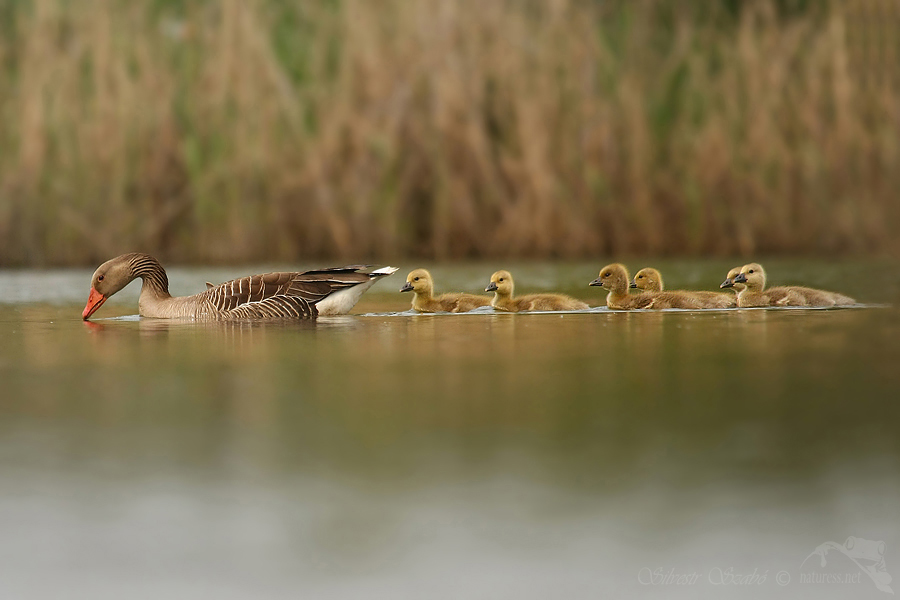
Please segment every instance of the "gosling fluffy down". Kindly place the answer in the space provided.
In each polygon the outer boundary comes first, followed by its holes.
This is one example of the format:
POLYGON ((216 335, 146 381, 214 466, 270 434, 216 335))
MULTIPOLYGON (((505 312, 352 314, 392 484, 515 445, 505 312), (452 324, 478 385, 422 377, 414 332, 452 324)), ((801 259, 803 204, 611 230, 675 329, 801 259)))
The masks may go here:
POLYGON ((494 309, 509 312, 540 311, 559 311, 582 310, 589 308, 586 303, 562 294, 534 294, 523 296, 517 298, 513 297, 514 289, 514 283, 511 275, 508 271, 502 270, 494 273, 491 277, 490 282, 484 291, 489 292, 494 291, 494 297, 490 304, 494 309))
POLYGON ((413 291, 412 309, 421 312, 429 313, 440 312, 450 312, 454 313, 467 312, 476 308, 489 305, 492 297, 461 293, 447 293, 437 297, 433 297, 433 280, 431 274, 426 269, 415 269, 408 274, 405 285, 401 288, 400 292, 413 291))
POLYGON ((704 309, 703 303, 695 297, 676 292, 644 292, 630 295, 628 291, 629 287, 629 278, 626 266, 616 263, 605 266, 600 272, 598 277, 588 285, 593 286, 599 286, 608 290, 607 305, 610 309, 621 310, 678 308, 689 309, 704 309))
MULTIPOLYGON (((718 292, 704 291, 694 291, 678 290, 677 293, 686 296, 697 298, 705 308, 715 309, 716 308, 730 308, 736 306, 736 298, 732 295, 718 292)), ((659 271, 654 268, 647 267, 638 271, 630 283, 630 287, 638 289, 644 292, 662 292, 664 288, 663 280, 659 271)))
POLYGON ((767 279, 765 271, 759 263, 751 263, 742 267, 740 272, 734 279, 735 284, 742 283, 747 288, 738 293, 738 307, 790 306, 803 306, 822 307, 843 306, 852 305, 856 303, 853 299, 838 293, 799 286, 783 286, 766 289, 766 283, 767 279))

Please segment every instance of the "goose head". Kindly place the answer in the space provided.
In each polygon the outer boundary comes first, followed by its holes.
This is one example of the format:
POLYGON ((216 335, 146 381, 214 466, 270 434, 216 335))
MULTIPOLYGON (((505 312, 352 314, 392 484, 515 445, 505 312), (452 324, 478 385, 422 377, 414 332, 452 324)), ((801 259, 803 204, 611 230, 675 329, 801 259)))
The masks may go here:
POLYGON ((501 270, 494 273, 491 277, 490 282, 485 289, 486 292, 494 292, 498 296, 512 296, 514 288, 513 280, 511 274, 507 271, 501 270))
POLYGON ((659 292, 663 290, 663 281, 660 272, 656 269, 647 267, 638 271, 630 283, 630 287, 639 289, 643 291, 648 291, 659 292))
POLYGON ((734 284, 743 283, 748 290, 756 292, 765 290, 766 281, 766 275, 761 265, 757 263, 750 263, 742 267, 738 275, 734 279, 734 284))
POLYGON ((110 297, 122 289, 135 278, 131 263, 129 259, 130 255, 123 255, 103 263, 94 273, 91 280, 91 287, 88 300, 82 316, 85 321, 99 309, 102 304, 110 297))
POLYGON ((432 293, 433 289, 433 281, 429 272, 424 269, 415 269, 408 274, 405 285, 398 291, 403 292, 413 291, 416 294, 424 294, 428 295, 432 293))

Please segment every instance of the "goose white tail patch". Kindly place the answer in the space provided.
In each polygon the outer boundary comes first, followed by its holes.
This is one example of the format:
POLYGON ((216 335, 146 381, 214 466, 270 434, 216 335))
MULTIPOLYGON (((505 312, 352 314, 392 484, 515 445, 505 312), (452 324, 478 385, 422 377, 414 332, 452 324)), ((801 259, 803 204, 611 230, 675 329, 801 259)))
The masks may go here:
POLYGON ((350 312, 364 292, 368 290, 377 281, 379 277, 391 275, 400 268, 388 266, 376 270, 369 273, 370 279, 366 282, 360 283, 351 287, 345 288, 330 294, 325 298, 316 303, 316 307, 319 315, 325 316, 334 315, 344 315, 350 312))
POLYGON ((325 316, 332 315, 343 315, 348 313, 355 305, 363 293, 376 283, 374 278, 369 281, 355 286, 337 291, 330 294, 325 298, 316 303, 316 307, 319 315, 325 316))

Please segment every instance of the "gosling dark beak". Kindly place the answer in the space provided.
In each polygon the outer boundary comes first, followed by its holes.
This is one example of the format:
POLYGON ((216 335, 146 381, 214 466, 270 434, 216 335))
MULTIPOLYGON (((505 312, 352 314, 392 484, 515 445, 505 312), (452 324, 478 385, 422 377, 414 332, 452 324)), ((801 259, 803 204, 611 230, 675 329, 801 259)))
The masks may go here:
POLYGON ((406 292, 414 290, 413 289, 411 282, 406 282, 403 287, 398 291, 402 292, 406 292))
POLYGON ((720 288, 729 288, 733 287, 734 283, 733 279, 728 278, 720 284, 720 288))
POLYGON ((746 275, 744 273, 740 273, 734 278, 733 282, 736 283, 746 283, 747 281, 746 275))
POLYGON ((635 280, 633 278, 630 282, 629 287, 632 288, 637 288, 637 285, 635 280))
POLYGON ((603 285, 602 281, 599 277, 588 284, 590 285, 588 286, 601 286, 603 285))
POLYGON ((485 292, 490 292, 495 291, 499 288, 495 282, 491 282, 485 289, 485 292))

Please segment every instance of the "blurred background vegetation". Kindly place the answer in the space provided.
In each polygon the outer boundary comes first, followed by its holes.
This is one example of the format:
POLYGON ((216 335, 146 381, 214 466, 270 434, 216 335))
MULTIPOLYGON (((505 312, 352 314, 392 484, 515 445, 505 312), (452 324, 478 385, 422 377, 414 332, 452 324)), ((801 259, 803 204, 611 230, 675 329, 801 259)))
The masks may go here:
POLYGON ((619 255, 881 254, 895 252, 900 244, 900 5, 894 0, 692 0, 384 0, 256 1, 0 0, 0 265, 94 264, 124 251, 142 250, 174 262, 229 262, 410 257, 436 259, 500 257, 568 258, 619 255))

